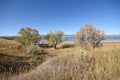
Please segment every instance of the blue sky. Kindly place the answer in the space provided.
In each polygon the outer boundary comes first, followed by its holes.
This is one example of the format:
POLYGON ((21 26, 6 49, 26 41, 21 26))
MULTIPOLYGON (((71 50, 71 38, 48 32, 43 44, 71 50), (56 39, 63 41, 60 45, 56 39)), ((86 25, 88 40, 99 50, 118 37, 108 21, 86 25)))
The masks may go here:
POLYGON ((24 27, 29 27, 34 28, 38 30, 41 35, 46 34, 50 31, 58 30, 62 30, 64 33, 65 34, 75 34, 80 28, 86 24, 92 24, 97 28, 105 31, 107 35, 108 34, 120 34, 120 0, 0 0, 0 36, 14 36, 18 35, 19 30, 24 27))

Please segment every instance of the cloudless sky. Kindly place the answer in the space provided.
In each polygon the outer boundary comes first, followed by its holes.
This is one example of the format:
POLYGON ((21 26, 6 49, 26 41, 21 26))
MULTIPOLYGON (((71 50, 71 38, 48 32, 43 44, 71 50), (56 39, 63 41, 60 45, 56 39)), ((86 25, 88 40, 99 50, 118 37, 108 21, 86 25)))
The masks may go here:
POLYGON ((0 36, 14 36, 18 35, 19 30, 24 27, 29 27, 34 28, 38 30, 40 34, 44 35, 48 33, 50 31, 59 30, 61 30, 65 33, 63 34, 74 34, 82 27, 86 24, 92 24, 97 28, 105 31, 107 35, 108 34, 120 34, 120 0, 0 0, 0 36))

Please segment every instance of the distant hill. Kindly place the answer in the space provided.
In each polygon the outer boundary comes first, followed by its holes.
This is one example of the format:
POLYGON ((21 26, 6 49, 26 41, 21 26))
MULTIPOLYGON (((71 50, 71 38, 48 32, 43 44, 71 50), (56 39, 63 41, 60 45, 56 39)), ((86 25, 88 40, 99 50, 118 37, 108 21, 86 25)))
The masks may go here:
POLYGON ((0 38, 0 46, 4 46, 13 45, 19 44, 14 40, 10 40, 2 38, 0 38))
POLYGON ((116 35, 107 35, 105 36, 112 37, 119 37, 120 35, 120 34, 116 35))
POLYGON ((11 40, 15 40, 16 37, 19 37, 17 36, 0 36, 0 38, 11 40))

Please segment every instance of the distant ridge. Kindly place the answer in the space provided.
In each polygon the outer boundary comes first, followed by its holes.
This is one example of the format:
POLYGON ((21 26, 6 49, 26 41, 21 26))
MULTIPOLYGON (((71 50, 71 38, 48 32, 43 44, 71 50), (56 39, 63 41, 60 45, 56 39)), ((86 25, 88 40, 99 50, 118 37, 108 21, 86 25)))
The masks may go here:
POLYGON ((9 45, 14 45, 19 44, 14 40, 10 40, 2 38, 0 38, 0 45, 5 46, 6 45, 7 47, 9 43, 9 45))
POLYGON ((19 37, 17 36, 0 36, 0 38, 11 40, 15 40, 16 37, 19 37))
POLYGON ((118 36, 119 38, 120 34, 115 35, 117 34, 113 34, 111 35, 107 35, 105 36, 116 37, 118 36))

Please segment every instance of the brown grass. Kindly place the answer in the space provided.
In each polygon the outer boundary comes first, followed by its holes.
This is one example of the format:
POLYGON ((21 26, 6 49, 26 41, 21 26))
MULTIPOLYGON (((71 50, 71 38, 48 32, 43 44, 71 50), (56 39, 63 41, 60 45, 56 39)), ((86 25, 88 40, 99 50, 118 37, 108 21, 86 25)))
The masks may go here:
POLYGON ((20 45, 14 40, 9 40, 1 38, 0 39, 0 48, 3 47, 1 48, 6 47, 10 47, 12 45, 13 46, 20 45))
POLYGON ((93 51, 89 52, 82 51, 79 47, 60 49, 55 50, 53 49, 48 49, 49 55, 53 55, 53 53, 55 57, 53 57, 49 59, 45 62, 40 65, 35 69, 31 71, 28 73, 11 78, 13 80, 120 80, 120 45, 117 45, 113 43, 108 45, 108 43, 106 43, 102 45, 104 46, 93 51))
POLYGON ((8 80, 8 78, 15 75, 20 74, 24 72, 28 72, 29 70, 33 69, 40 64, 45 61, 45 59, 46 55, 44 54, 39 54, 41 55, 35 54, 37 55, 26 54, 24 50, 20 49, 19 50, 19 45, 16 41, 12 40, 9 40, 0 38, 0 80, 8 80))

